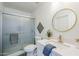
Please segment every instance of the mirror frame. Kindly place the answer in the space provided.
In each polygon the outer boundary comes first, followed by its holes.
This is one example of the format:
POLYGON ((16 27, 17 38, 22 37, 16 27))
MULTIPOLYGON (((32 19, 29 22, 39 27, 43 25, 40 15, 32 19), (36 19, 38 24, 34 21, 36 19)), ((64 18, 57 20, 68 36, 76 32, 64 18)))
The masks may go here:
POLYGON ((54 30, 61 32, 66 32, 70 30, 76 25, 77 21, 77 16, 75 12, 71 9, 67 8, 63 8, 65 9, 62 9, 56 12, 53 17, 52 19, 52 23, 54 30), (72 27, 66 30, 61 31, 55 28, 54 24, 53 23, 54 19, 57 14, 58 13, 62 11, 65 11, 63 10, 68 10, 73 12, 75 16, 75 22, 72 26, 72 27))

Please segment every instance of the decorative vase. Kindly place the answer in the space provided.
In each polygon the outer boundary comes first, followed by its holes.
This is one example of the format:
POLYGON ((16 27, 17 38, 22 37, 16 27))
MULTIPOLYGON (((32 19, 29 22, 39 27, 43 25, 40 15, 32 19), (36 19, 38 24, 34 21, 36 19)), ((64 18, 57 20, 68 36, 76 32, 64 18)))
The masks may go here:
POLYGON ((48 29, 47 34, 48 40, 50 40, 52 35, 51 31, 49 30, 48 29))

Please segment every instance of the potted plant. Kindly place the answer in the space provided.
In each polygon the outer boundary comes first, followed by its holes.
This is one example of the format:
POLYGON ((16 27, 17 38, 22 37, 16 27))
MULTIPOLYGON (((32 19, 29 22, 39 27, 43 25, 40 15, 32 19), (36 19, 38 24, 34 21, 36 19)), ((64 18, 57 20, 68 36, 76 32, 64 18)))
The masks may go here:
POLYGON ((47 36, 49 40, 50 39, 52 35, 52 33, 49 29, 47 32, 47 36))

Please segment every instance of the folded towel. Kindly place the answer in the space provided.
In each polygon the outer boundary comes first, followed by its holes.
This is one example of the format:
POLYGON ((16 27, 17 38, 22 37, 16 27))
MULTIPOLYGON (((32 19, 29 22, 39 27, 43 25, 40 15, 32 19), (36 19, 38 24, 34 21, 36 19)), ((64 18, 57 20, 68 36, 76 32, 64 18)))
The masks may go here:
POLYGON ((52 49, 56 48, 56 47, 50 44, 47 44, 44 48, 43 53, 45 56, 49 56, 52 50, 52 49))
POLYGON ((19 38, 18 33, 10 33, 10 42, 13 46, 13 44, 18 44, 18 36, 19 38))

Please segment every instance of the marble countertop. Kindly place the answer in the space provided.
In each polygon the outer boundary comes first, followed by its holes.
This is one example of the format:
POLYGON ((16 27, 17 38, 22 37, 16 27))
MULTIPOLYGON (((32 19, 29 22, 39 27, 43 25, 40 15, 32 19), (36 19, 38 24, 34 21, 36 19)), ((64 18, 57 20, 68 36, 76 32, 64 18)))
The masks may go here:
POLYGON ((49 40, 43 39, 45 40, 40 40, 36 43, 39 43, 45 46, 47 44, 51 44, 57 47, 54 49, 53 50, 59 54, 63 56, 79 56, 79 49, 77 48, 73 45, 66 43, 60 43, 56 41, 50 40, 49 40))

